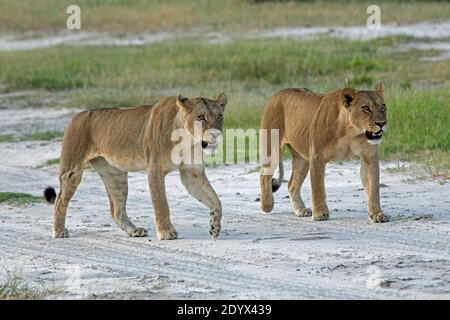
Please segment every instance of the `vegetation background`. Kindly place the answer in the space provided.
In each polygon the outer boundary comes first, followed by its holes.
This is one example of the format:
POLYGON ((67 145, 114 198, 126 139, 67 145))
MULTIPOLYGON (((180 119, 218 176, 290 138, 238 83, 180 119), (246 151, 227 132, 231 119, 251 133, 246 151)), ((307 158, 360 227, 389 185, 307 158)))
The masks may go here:
MULTIPOLYGON (((450 117, 450 59, 431 61, 422 58, 440 54, 438 50, 399 50, 400 46, 411 41, 429 43, 434 40, 426 38, 415 39, 407 36, 392 36, 369 40, 354 40, 325 36, 302 39, 250 37, 238 36, 244 32, 258 32, 277 28, 331 26, 366 26, 368 1, 272 1, 242 0, 219 1, 147 0, 80 0, 82 27, 79 31, 65 31, 66 9, 73 1, 58 0, 20 1, 0 0, 0 35, 14 35, 22 40, 65 32, 103 32, 118 38, 146 34, 177 34, 177 37, 141 46, 118 46, 106 45, 88 46, 64 45, 25 51, 0 51, 0 93, 30 90, 39 92, 27 101, 30 106, 93 108, 106 107, 125 107, 151 103, 163 96, 180 94, 212 97, 223 91, 230 97, 225 120, 226 127, 258 128, 262 110, 269 96, 281 88, 301 86, 324 92, 346 86, 364 89, 373 88, 376 82, 381 81, 386 85, 386 100, 389 110, 390 131, 381 145, 383 159, 402 159, 423 162, 436 169, 436 174, 449 177, 450 117), (50 106, 47 102, 50 96, 55 99, 50 106), (211 41, 211 35, 219 35, 216 41, 211 41)), ((448 22, 450 18, 450 3, 446 1, 378 1, 381 11, 381 24, 408 24, 426 21, 448 22)), ((60 133, 37 133, 39 137, 61 137, 60 133)), ((2 136, 0 141, 8 141, 18 137, 2 136)))

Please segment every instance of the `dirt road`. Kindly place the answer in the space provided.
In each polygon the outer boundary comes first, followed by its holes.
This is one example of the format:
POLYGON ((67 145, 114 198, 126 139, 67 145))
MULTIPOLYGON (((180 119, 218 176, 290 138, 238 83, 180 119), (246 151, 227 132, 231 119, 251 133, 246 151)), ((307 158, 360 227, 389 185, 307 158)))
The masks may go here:
MULTIPOLYGON (((368 221, 364 194, 358 178, 359 166, 356 161, 329 165, 326 180, 331 219, 325 222, 313 222, 308 218, 297 218, 292 212, 285 183, 275 197, 276 204, 273 214, 263 216, 255 199, 259 195, 257 165, 222 166, 207 169, 207 173, 222 202, 224 210, 223 231, 218 241, 210 240, 208 233, 208 210, 191 198, 183 188, 177 173, 167 176, 167 191, 172 212, 172 219, 179 233, 179 239, 174 241, 158 241, 155 236, 153 213, 144 172, 129 175, 128 215, 136 224, 150 229, 150 238, 130 238, 116 226, 109 216, 107 197, 98 175, 92 170, 86 171, 81 185, 70 207, 67 222, 72 238, 55 240, 51 238, 51 206, 43 203, 22 206, 0 203, 0 280, 8 273, 24 276, 29 285, 56 289, 60 293, 50 298, 147 298, 151 299, 184 298, 214 299, 218 298, 337 299, 450 298, 450 187, 432 180, 405 182, 406 176, 389 170, 396 163, 382 163, 381 192, 384 209, 393 216, 393 221, 385 224, 373 224, 368 221)), ((59 141, 44 142, 16 142, 0 143, 0 191, 25 192, 39 196, 46 185, 58 186, 57 165, 40 167, 47 160, 59 157, 59 141)), ((308 181, 302 193, 307 204, 312 200, 308 181)), ((56 116, 58 126, 65 122, 56 116)), ((291 165, 287 161, 286 166, 289 174, 291 165)))

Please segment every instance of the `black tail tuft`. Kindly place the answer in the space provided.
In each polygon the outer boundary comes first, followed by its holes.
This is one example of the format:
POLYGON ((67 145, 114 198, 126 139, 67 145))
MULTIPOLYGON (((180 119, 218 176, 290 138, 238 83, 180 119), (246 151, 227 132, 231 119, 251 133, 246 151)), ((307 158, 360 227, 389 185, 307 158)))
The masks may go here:
POLYGON ((272 188, 272 192, 276 192, 281 186, 281 182, 280 184, 277 179, 272 179, 271 182, 272 188))
POLYGON ((44 197, 47 202, 54 205, 56 197, 56 193, 55 189, 51 187, 47 187, 44 191, 44 197))

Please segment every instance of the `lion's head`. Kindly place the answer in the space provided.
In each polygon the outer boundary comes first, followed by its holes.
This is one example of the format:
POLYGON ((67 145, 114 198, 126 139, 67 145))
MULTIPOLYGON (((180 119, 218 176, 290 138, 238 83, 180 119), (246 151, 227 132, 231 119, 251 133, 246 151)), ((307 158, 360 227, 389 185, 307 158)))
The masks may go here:
POLYGON ((350 123, 364 134, 367 140, 371 144, 377 144, 381 142, 383 133, 387 128, 387 120, 386 115, 388 111, 383 99, 384 86, 382 84, 378 84, 375 89, 375 91, 358 91, 352 88, 348 88, 341 90, 342 104, 348 110, 350 123))
POLYGON ((216 100, 212 100, 200 97, 191 99, 178 95, 176 103, 177 107, 182 110, 184 123, 184 128, 196 139, 201 140, 202 148, 205 149, 214 150, 219 144, 222 133, 224 117, 223 115, 225 107, 227 103, 227 99, 226 94, 222 93, 217 96, 216 100))

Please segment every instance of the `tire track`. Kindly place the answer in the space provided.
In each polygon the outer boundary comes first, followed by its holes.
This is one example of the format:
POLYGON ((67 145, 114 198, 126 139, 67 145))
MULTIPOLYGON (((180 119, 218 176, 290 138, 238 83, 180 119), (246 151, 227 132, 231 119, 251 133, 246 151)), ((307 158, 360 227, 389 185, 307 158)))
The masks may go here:
MULTIPOLYGON (((438 220, 396 222, 384 225, 369 225, 363 213, 346 212, 344 216, 322 223, 314 223, 286 214, 291 211, 288 199, 278 199, 277 208, 282 214, 274 213, 269 216, 260 215, 258 204, 248 199, 258 189, 247 187, 255 183, 255 174, 248 172, 247 166, 238 166, 229 174, 230 167, 209 169, 208 174, 224 205, 224 236, 216 242, 212 242, 195 227, 207 224, 206 209, 187 199, 177 176, 173 175, 168 178, 167 191, 175 224, 182 227, 184 238, 173 242, 161 242, 127 238, 117 230, 107 211, 107 199, 100 181, 95 172, 86 172, 79 194, 70 209, 68 226, 75 230, 73 238, 51 241, 51 207, 39 204, 16 208, 0 204, 0 269, 8 270, 9 264, 30 266, 34 270, 59 275, 69 265, 80 265, 88 277, 90 271, 103 271, 87 281, 98 280, 100 284, 128 283, 136 289, 148 290, 148 281, 140 282, 141 277, 163 277, 159 280, 168 287, 167 292, 162 293, 164 297, 239 298, 315 298, 328 299, 433 298, 437 296, 411 287, 404 290, 368 289, 365 285, 366 276, 365 269, 374 258, 381 257, 381 264, 390 268, 408 256, 418 257, 406 261, 407 268, 399 271, 419 274, 426 271, 429 279, 441 279, 441 287, 431 282, 437 292, 445 292, 446 275, 450 274, 450 269, 444 262, 450 260, 448 252, 450 228, 450 219, 439 206, 430 208, 430 213, 437 213, 438 220), (236 196, 236 190, 248 190, 248 195, 236 196), (443 259, 440 263, 427 265, 425 261, 443 259)), ((1 188, 21 188, 24 192, 39 193, 45 184, 55 180, 54 168, 41 170, 0 165, 0 174, 8 181, 1 188)), ((135 176, 130 177, 130 208, 138 211, 139 218, 153 216, 150 212, 142 213, 150 206, 144 182, 145 177, 135 176)), ((399 189, 383 200, 392 207, 397 195, 409 192, 408 200, 421 201, 421 192, 429 192, 427 184, 410 186, 399 183, 399 189)), ((347 190, 338 191, 332 182, 334 197, 340 199, 339 207, 354 207, 354 196, 347 190)), ((432 193, 427 202, 450 196, 449 192, 443 188, 432 193)), ((336 179, 340 173, 331 171, 330 175, 336 179)), ((37 278, 35 272, 29 274, 31 280, 37 278)), ((389 176, 389 184, 393 185, 394 176, 389 176)), ((343 170, 354 170, 349 164, 343 170)), ((394 209, 391 214, 399 213, 401 209, 394 209)), ((130 218, 136 222, 138 216, 130 218)))
MULTIPOLYGON (((151 254, 142 250, 142 245, 128 242, 124 239, 117 243, 117 239, 112 237, 103 239, 92 238, 79 240, 74 238, 63 242, 55 241, 56 247, 33 247, 28 241, 20 239, 14 239, 14 243, 9 243, 9 250, 24 252, 28 256, 40 257, 44 255, 47 259, 60 261, 59 265, 93 264, 102 268, 115 271, 126 277, 135 276, 140 276, 144 273, 158 274, 166 276, 170 279, 182 279, 189 283, 216 288, 223 292, 228 292, 232 294, 255 293, 271 293, 268 295, 261 294, 265 298, 275 297, 279 295, 294 298, 352 299, 365 298, 376 298, 379 293, 355 294, 345 291, 340 288, 321 287, 317 284, 313 286, 300 283, 281 283, 273 279, 255 277, 246 273, 238 272, 226 267, 228 261, 209 256, 202 256, 200 262, 194 253, 178 249, 162 248, 152 245, 150 249, 145 247, 151 254), (110 247, 104 246, 112 241, 116 241, 110 247), (87 256, 87 251, 93 254, 87 256), (153 264, 148 264, 151 259, 153 264), (164 269, 158 266, 163 265, 164 269)), ((0 237, 0 241, 4 244, 7 239, 0 237)), ((404 298, 408 298, 410 294, 401 294, 404 298)))

